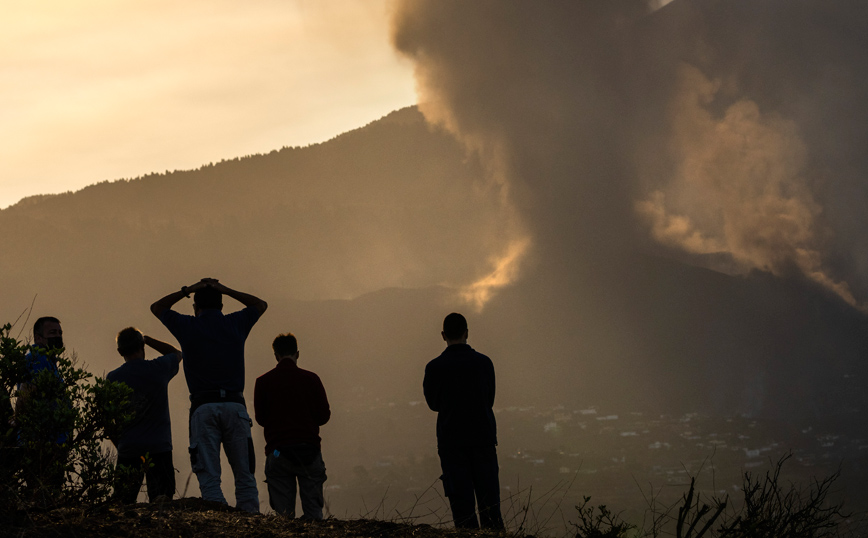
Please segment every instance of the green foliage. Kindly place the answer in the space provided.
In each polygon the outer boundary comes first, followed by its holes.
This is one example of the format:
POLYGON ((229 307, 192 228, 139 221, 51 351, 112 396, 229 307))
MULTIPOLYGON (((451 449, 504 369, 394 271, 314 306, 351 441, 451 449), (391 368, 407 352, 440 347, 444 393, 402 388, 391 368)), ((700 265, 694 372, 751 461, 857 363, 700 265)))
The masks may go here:
POLYGON ((50 352, 46 355, 57 364, 57 372, 44 370, 31 374, 27 355, 32 349, 10 336, 11 326, 7 324, 0 329, 0 449, 0 513, 31 507, 48 508, 76 502, 94 503, 106 500, 111 495, 115 472, 107 441, 116 436, 132 420, 131 389, 125 385, 96 378, 62 353, 50 352))

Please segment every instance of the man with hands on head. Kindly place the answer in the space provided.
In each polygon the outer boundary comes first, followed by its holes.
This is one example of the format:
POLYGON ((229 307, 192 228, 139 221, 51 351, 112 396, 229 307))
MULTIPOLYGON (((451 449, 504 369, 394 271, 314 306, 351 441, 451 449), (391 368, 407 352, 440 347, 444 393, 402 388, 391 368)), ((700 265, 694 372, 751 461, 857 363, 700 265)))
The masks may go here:
POLYGON ((172 441, 168 394, 168 384, 178 372, 182 356, 181 351, 169 344, 144 335, 134 327, 129 327, 119 332, 116 339, 118 353, 124 358, 124 364, 107 374, 106 380, 125 383, 133 390, 132 402, 134 415, 133 423, 114 441, 118 451, 117 466, 124 466, 130 470, 130 475, 122 482, 115 483, 115 497, 125 504, 135 503, 143 478, 146 479, 148 497, 152 503, 159 498, 171 499, 175 491, 175 472, 172 453, 172 441), (145 348, 146 344, 162 355, 153 360, 145 360, 145 348))
POLYGON ((234 475, 236 506, 252 513, 259 511, 258 492, 254 476, 255 458, 251 434, 252 422, 248 414, 243 394, 245 377, 244 368, 244 348, 246 339, 254 325, 267 308, 267 303, 255 296, 229 288, 213 278, 204 278, 198 282, 167 295, 151 305, 151 311, 167 328, 179 342, 184 356, 184 371, 190 395, 190 454, 192 470, 196 473, 203 499, 226 503, 221 487, 220 449, 222 445, 234 475), (194 316, 179 314, 171 307, 192 293, 194 316), (224 315, 222 300, 224 294, 243 304, 244 309, 224 315))

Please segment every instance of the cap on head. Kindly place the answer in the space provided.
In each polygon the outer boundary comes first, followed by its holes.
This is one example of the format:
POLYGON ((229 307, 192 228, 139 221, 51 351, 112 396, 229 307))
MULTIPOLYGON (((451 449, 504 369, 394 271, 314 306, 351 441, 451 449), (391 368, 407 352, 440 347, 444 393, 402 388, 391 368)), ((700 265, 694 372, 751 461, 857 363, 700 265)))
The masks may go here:
POLYGON ((467 322, 464 316, 458 313, 451 313, 445 317, 443 324, 443 335, 450 340, 456 340, 461 339, 468 330, 467 322))

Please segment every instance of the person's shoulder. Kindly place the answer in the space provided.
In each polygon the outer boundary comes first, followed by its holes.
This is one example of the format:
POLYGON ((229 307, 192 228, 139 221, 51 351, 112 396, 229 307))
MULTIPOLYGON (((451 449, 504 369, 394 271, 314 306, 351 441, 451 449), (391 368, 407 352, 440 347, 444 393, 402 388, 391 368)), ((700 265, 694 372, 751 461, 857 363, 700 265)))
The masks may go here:
POLYGON ((195 316, 180 313, 172 308, 168 308, 161 312, 159 317, 161 320, 166 319, 173 319, 180 320, 184 319, 195 318, 195 316))
POLYGON ((470 348, 470 352, 479 359, 491 362, 491 361, 490 357, 472 348, 470 348))
POLYGON ((426 365, 425 370, 425 375, 441 375, 443 372, 447 372, 452 369, 455 362, 453 356, 449 353, 447 348, 438 356, 429 361, 426 365))
POLYGON ((484 354, 474 351, 477 363, 484 369, 494 371, 494 364, 491 358, 484 354))
POLYGON ((267 371, 256 378, 257 383, 261 381, 267 382, 273 378, 278 374, 276 367, 267 371))
POLYGON ((226 315, 229 318, 235 320, 247 320, 251 321, 255 323, 260 318, 262 313, 254 306, 247 306, 243 308, 226 315))
POLYGON ((148 361, 146 362, 155 366, 166 367, 172 369, 177 366, 179 362, 177 353, 169 353, 167 354, 148 361))
POLYGON ((105 378, 109 381, 115 381, 122 376, 124 368, 124 364, 112 370, 106 374, 105 378))
POLYGON ((306 378, 311 380, 320 381, 320 379, 318 375, 314 372, 306 369, 299 368, 298 370, 300 374, 306 378))
POLYGON ((180 313, 173 309, 169 308, 160 313, 158 320, 166 326, 171 329, 186 325, 197 318, 197 317, 180 313))
POLYGON ((39 366, 47 365, 48 361, 47 356, 41 353, 37 350, 33 349, 25 355, 26 362, 29 367, 32 368, 39 366))

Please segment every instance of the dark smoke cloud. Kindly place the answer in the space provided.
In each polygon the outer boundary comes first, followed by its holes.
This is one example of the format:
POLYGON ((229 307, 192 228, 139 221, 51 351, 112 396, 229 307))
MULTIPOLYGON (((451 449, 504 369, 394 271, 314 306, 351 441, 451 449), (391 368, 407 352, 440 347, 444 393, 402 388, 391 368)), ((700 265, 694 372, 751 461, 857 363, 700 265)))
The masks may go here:
POLYGON ((863 97, 868 94, 868 3, 852 1, 808 0, 676 0, 670 3, 639 0, 593 0, 556 2, 400 0, 395 11, 393 40, 398 50, 415 61, 421 107, 430 121, 443 125, 483 157, 532 236, 536 264, 549 264, 558 259, 575 272, 575 265, 618 265, 625 251, 663 249, 731 271, 756 269, 813 280, 856 306, 868 299, 868 248, 863 240, 867 229, 868 119, 863 97))

